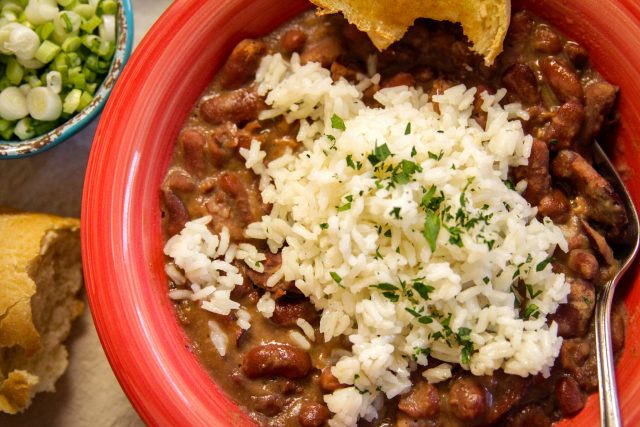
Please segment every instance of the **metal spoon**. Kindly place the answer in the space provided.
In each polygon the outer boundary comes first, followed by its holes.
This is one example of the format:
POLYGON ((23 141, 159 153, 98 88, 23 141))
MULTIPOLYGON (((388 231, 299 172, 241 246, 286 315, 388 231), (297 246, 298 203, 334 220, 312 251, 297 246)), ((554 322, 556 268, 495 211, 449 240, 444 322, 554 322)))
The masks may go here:
POLYGON ((596 169, 609 181, 622 200, 629 220, 626 241, 616 249, 615 254, 620 263, 620 268, 614 278, 604 284, 596 303, 595 312, 596 337, 601 425, 605 427, 616 427, 621 426, 621 420, 617 394, 610 326, 610 313, 614 292, 617 284, 636 256, 639 246, 639 223, 638 214, 631 198, 615 168, 599 144, 594 143, 594 161, 596 169))

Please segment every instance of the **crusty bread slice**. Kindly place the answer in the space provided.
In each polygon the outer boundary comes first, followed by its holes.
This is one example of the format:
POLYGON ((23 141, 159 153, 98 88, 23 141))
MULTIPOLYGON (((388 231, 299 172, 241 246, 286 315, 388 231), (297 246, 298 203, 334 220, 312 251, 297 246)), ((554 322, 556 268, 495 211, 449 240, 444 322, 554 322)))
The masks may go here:
POLYGON ((0 412, 19 413, 29 405, 34 394, 43 391, 55 391, 55 381, 65 372, 68 362, 67 352, 62 343, 70 333, 72 321, 83 312, 83 302, 75 297, 82 285, 82 272, 78 220, 42 214, 9 212, 0 209, 0 322, 0 412))
POLYGON ((349 22, 353 23, 362 31, 366 32, 378 49, 383 50, 402 37, 415 20, 420 17, 461 23, 465 34, 473 44, 473 50, 483 56, 487 65, 492 64, 497 56, 502 51, 504 39, 510 22, 511 4, 509 0, 363 0, 310 0, 319 7, 319 13, 333 13, 342 12, 349 22))

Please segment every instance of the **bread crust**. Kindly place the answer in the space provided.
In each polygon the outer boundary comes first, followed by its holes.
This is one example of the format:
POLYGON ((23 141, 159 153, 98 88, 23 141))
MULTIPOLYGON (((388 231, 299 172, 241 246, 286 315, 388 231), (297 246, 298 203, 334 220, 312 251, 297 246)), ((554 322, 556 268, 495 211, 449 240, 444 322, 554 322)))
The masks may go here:
MULTIPOLYGON (((37 329, 32 311, 32 303, 39 286, 35 281, 38 269, 42 268, 40 261, 49 250, 52 243, 64 232, 66 239, 73 238, 73 246, 78 248, 80 220, 72 218, 65 218, 44 214, 17 212, 4 208, 0 208, 0 270, 2 274, 0 281, 0 411, 11 413, 17 412, 29 405, 32 396, 38 388, 37 384, 44 379, 38 377, 37 372, 31 372, 21 369, 21 365, 36 371, 40 360, 47 357, 48 348, 44 348, 42 332, 37 329)), ((69 317, 76 318, 82 311, 82 302, 74 300, 71 305, 74 309, 69 311, 69 317)), ((55 283, 50 284, 45 286, 59 286, 55 283)))

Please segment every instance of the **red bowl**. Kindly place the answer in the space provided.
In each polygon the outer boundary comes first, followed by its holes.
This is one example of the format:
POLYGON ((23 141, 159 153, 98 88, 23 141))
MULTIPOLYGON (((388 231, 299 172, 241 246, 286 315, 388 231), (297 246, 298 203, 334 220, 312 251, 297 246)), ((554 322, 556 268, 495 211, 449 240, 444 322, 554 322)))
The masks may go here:
MULTIPOLYGON (((310 6, 303 0, 184 0, 175 2, 152 28, 134 54, 117 84, 105 109, 94 140, 85 183, 82 213, 82 237, 84 266, 89 299, 96 326, 108 358, 121 385, 140 415, 148 424, 172 426, 251 425, 250 420, 224 395, 188 348, 187 339, 176 319, 167 294, 167 281, 164 275, 160 217, 159 186, 168 165, 177 135, 190 110, 234 45, 242 38, 262 36, 310 6)), ((550 21, 590 50, 592 60, 605 77, 621 87, 620 111, 621 125, 617 134, 616 161, 630 172, 640 168, 639 140, 632 130, 640 128, 640 24, 640 6, 632 0, 587 0, 568 2, 561 0, 521 0, 514 7, 526 6, 550 21)), ((640 286, 637 268, 632 268, 621 288, 630 314, 626 348, 617 369, 622 415, 627 425, 640 425, 640 406, 633 401, 640 388, 640 372, 637 355, 640 342, 640 286)), ((598 418, 597 396, 591 396, 585 409, 573 419, 563 422, 563 426, 596 425, 598 418)), ((635 200, 640 200, 640 186, 626 173, 628 186, 635 200)))

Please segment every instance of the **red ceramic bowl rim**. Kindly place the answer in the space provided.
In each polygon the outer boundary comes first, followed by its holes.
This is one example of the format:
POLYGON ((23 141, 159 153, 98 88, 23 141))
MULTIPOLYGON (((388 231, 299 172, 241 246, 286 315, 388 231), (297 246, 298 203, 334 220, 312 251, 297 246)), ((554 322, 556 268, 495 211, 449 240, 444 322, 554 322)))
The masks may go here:
MULTIPOLYGON (((167 136, 154 133, 155 126, 144 121, 162 107, 170 111, 176 107, 169 93, 162 92, 155 97, 142 97, 154 80, 146 81, 151 75, 171 74, 171 56, 166 54, 167 47, 188 39, 184 25, 209 25, 202 11, 215 9, 219 14, 212 17, 221 27, 220 34, 226 36, 217 50, 226 51, 243 36, 258 36, 308 7, 303 0, 258 0, 262 10, 250 5, 250 0, 188 0, 174 3, 149 32, 132 57, 115 87, 98 127, 89 161, 83 197, 82 220, 83 259, 89 300, 99 336, 116 376, 134 406, 146 423, 153 425, 208 425, 225 421, 231 425, 250 425, 248 418, 221 392, 194 356, 184 348, 187 341, 174 316, 166 292, 152 292, 167 285, 161 279, 163 266, 162 241, 159 229, 159 185, 172 149, 159 143, 156 151, 150 149, 150 139, 167 140, 167 136), (223 20, 241 13, 248 22, 256 23, 258 34, 248 34, 246 29, 236 28, 234 34, 232 20, 223 20), (280 7, 280 17, 261 20, 260 16, 272 3, 274 9, 280 7), (143 101, 148 102, 149 113, 132 110, 143 101)), ((612 14, 628 28, 640 29, 640 6, 630 1, 609 1, 612 14)), ((186 116, 182 106, 182 117, 164 117, 172 123, 157 124, 174 140, 186 116)), ((586 409, 571 424, 598 419, 597 398, 590 396, 586 409)), ((202 68, 184 74, 184 81, 200 81, 196 89, 177 88, 189 93, 191 106, 205 86, 201 78, 195 79, 196 72, 202 68)), ((640 420, 640 410, 627 398, 622 408, 628 422, 640 420)), ((637 384, 619 376, 619 382, 634 394, 639 390, 637 384)), ((621 108, 638 113, 630 96, 621 100, 621 108)), ((637 364, 632 351, 626 351, 621 363, 637 364)), ((612 29, 608 35, 623 44, 625 35, 612 29)), ((605 56, 597 47, 589 45, 595 52, 594 63, 605 56)), ((631 306, 639 302, 640 297, 636 294, 626 302, 631 306)), ((528 4, 540 7, 540 0, 523 0, 528 4)), ((629 183, 635 197, 639 194, 636 183, 629 183)), ((630 342, 640 341, 634 327, 630 342)), ((569 30, 569 35, 580 40, 580 32, 569 30)), ((207 72, 210 79, 217 64, 211 64, 207 72)), ((628 137, 631 131, 623 127, 619 133, 628 137)))

